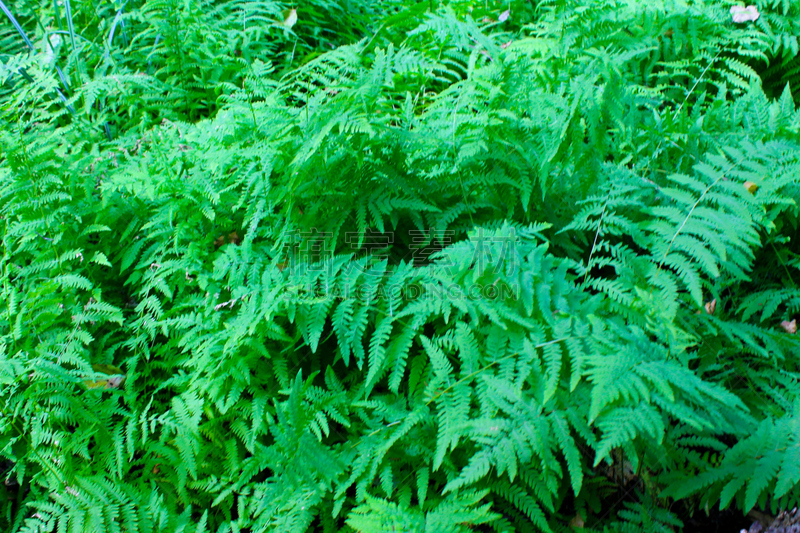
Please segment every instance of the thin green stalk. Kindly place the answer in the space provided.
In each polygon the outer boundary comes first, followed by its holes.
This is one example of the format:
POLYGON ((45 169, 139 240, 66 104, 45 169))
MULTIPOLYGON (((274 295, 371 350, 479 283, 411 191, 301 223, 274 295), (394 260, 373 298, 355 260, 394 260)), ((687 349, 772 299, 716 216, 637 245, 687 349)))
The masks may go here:
POLYGON ((77 51, 74 27, 72 17, 71 5, 69 0, 65 0, 65 12, 67 23, 69 33, 73 52, 77 51))

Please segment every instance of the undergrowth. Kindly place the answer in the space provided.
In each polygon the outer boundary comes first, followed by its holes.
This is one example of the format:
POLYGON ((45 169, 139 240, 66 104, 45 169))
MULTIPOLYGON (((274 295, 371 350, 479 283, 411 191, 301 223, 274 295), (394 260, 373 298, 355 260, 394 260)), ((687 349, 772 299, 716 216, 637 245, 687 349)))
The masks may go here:
POLYGON ((0 473, 0 530, 13 532, 257 532, 679 531, 678 507, 699 515, 717 507, 776 514, 800 501, 800 343, 795 333, 800 307, 799 275, 800 113, 796 107, 799 7, 789 0, 758 1, 758 20, 734 24, 729 1, 430 2, 313 0, 297 5, 269 0, 152 0, 96 4, 82 0, 30 3, 6 2, 0 33, 0 473))

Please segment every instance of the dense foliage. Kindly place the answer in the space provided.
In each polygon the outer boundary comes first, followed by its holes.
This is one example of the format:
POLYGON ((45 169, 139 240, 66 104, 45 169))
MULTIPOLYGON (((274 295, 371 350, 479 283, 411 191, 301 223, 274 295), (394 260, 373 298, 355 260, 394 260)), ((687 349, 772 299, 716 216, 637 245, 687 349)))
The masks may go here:
POLYGON ((613 0, 476 2, 312 0, 296 5, 269 0, 131 0, 120 2, 3 0, 0 30, 0 405, 0 531, 261 532, 673 531, 682 528, 681 518, 721 508, 772 513, 800 504, 800 343, 795 333, 800 307, 800 250, 797 239, 800 190, 800 114, 798 110, 800 6, 790 0, 760 0, 757 20, 733 22, 730 0, 613 0))

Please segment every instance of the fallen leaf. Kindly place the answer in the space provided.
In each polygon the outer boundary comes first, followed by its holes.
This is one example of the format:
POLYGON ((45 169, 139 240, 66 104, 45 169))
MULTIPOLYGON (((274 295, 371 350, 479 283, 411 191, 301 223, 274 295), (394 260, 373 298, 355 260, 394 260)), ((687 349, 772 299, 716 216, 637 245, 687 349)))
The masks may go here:
POLYGON ((751 194, 756 194, 754 193, 758 190, 759 186, 753 182, 749 181, 745 181, 743 185, 751 194))
POLYGON ((107 374, 124 374, 123 370, 118 367, 111 365, 94 364, 96 365, 92 365, 92 369, 96 372, 107 374))
POLYGON ((510 10, 506 10, 499 15, 498 20, 500 22, 505 22, 510 16, 510 10))
POLYGON ((730 12, 734 23, 742 23, 757 20, 760 16, 757 7, 753 5, 746 6, 748 7, 738 6, 731 6, 730 12))
POLYGON ((716 299, 711 300, 713 301, 707 302, 704 306, 704 307, 706 311, 709 315, 713 315, 715 311, 717 302, 716 299))
POLYGON ((791 321, 783 321, 781 322, 781 326, 787 333, 791 334, 795 334, 797 330, 797 328, 796 319, 792 319, 791 321))
POLYGON ((119 389, 125 381, 126 376, 120 368, 110 365, 102 365, 98 364, 91 367, 96 373, 100 374, 99 379, 91 380, 82 380, 87 389, 119 389))
POLYGON ((585 524, 584 519, 580 513, 578 513, 570 520, 569 524, 570 528, 575 529, 580 529, 584 528, 585 524))
POLYGON ((227 235, 222 235, 215 239, 214 244, 215 249, 220 247, 225 244, 240 244, 240 238, 237 232, 235 231, 227 235))
POLYGON ((298 19, 297 13, 297 9, 292 9, 288 10, 284 10, 283 15, 284 19, 282 25, 290 29, 295 25, 298 19))

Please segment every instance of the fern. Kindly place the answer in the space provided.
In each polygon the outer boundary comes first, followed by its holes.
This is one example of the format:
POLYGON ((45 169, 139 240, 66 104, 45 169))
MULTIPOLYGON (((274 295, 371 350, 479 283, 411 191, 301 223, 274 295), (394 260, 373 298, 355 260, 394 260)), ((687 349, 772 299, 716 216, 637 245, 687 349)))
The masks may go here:
POLYGON ((543 2, 417 4, 310 1, 298 7, 277 1, 162 1, 96 6, 83 2, 4 5, 20 26, 0 25, 0 292, 0 417, 0 529, 12 531, 565 531, 573 526, 595 531, 669 531, 682 528, 690 510, 720 506, 774 513, 797 504, 797 247, 800 114, 792 98, 796 16, 787 2, 761 2, 757 22, 737 25, 723 3, 543 2))

